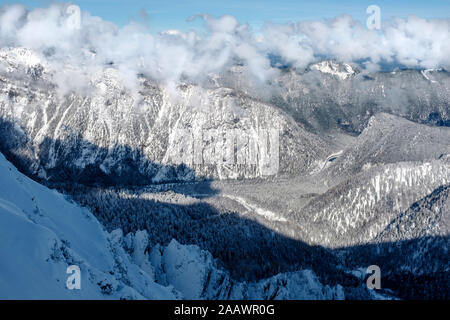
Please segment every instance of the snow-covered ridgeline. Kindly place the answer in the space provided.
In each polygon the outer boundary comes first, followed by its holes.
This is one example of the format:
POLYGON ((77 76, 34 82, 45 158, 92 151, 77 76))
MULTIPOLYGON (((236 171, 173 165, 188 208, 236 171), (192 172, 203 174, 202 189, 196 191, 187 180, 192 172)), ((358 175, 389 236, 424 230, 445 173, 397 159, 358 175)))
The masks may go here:
MULTIPOLYGON (((0 119, 14 123, 28 140, 30 145, 20 147, 27 149, 34 168, 39 168, 40 172, 30 170, 32 174, 39 174, 43 178, 51 176, 56 180, 62 163, 71 164, 69 170, 83 171, 87 167, 92 167, 100 173, 114 177, 131 175, 126 170, 133 170, 134 175, 149 182, 181 180, 191 180, 195 176, 219 179, 253 178, 264 176, 262 165, 222 164, 208 164, 208 160, 198 165, 190 165, 188 159, 178 159, 178 151, 183 140, 176 134, 184 130, 228 132, 232 130, 249 133, 255 133, 261 130, 278 130, 280 134, 280 171, 293 172, 306 172, 315 159, 328 154, 326 143, 316 135, 307 131, 282 111, 270 104, 242 94, 235 90, 222 87, 213 89, 191 84, 183 84, 171 89, 145 78, 140 78, 139 88, 130 88, 121 78, 118 70, 109 67, 89 75, 90 83, 88 93, 84 91, 62 95, 57 92, 63 84, 58 79, 58 74, 71 66, 64 66, 57 72, 43 68, 45 72, 32 77, 27 66, 20 63, 21 49, 6 50, 0 57, 0 62, 16 72, 0 72, 0 119), (173 166, 181 161, 193 169, 188 172, 168 170, 167 166, 173 166), (127 156, 133 159, 133 169, 127 167, 127 156)), ((222 150, 219 139, 215 139, 210 147, 216 150, 222 150)), ((248 144, 242 144, 240 154, 251 153, 248 144)), ((261 155, 256 160, 261 163, 261 155)))
POLYGON ((42 186, 21 174, 0 153, 0 175, 2 179, 0 187, 0 299, 206 299, 344 299, 344 292, 341 286, 330 287, 322 285, 314 273, 308 270, 282 274, 255 283, 237 282, 231 279, 227 272, 218 269, 210 253, 191 245, 182 245, 174 240, 167 246, 150 245, 146 231, 142 231, 124 236, 119 229, 108 234, 87 209, 79 207, 59 193, 42 186), (65 282, 69 276, 66 272, 68 265, 78 265, 81 271, 81 290, 68 290, 65 282))
MULTIPOLYGON (((336 247, 367 243, 377 236, 399 213, 405 210, 414 202, 430 193, 438 187, 450 182, 450 167, 446 159, 421 163, 408 162, 381 166, 367 170, 331 189, 323 195, 313 201, 304 209, 302 214, 308 215, 307 221, 312 221, 307 229, 309 241, 323 245, 336 247), (315 228, 321 228, 319 232, 315 228)), ((302 221, 306 217, 301 215, 297 217, 302 221)))
POLYGON ((352 66, 346 63, 340 64, 333 61, 327 60, 314 64, 309 67, 313 70, 316 70, 320 72, 332 75, 337 77, 342 80, 344 80, 356 74, 356 72, 352 67, 352 66))

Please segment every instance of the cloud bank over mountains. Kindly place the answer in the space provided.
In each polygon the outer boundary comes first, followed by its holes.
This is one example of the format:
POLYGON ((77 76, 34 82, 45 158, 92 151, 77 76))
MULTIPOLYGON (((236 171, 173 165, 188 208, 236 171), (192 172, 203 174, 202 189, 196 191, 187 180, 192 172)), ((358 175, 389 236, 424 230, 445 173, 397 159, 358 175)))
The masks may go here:
POLYGON ((146 26, 133 22, 123 28, 82 11, 79 26, 73 24, 73 15, 67 11, 69 4, 53 4, 47 8, 30 10, 21 5, 5 5, 0 8, 0 47, 24 47, 32 50, 56 72, 63 66, 73 66, 73 70, 66 77, 66 82, 75 87, 84 83, 83 76, 111 67, 118 69, 125 82, 131 85, 137 81, 137 73, 167 84, 176 83, 183 79, 199 80, 212 73, 219 73, 237 62, 245 67, 246 74, 253 79, 263 82, 273 77, 279 70, 274 65, 272 56, 281 64, 291 66, 300 70, 317 61, 326 58, 359 63, 367 70, 378 70, 383 63, 401 65, 413 68, 450 68, 450 19, 440 20, 427 20, 412 16, 407 19, 395 19, 381 24, 381 30, 370 30, 360 22, 347 15, 324 21, 304 21, 288 24, 267 24, 260 30, 252 30, 248 24, 239 22, 233 17, 227 15, 217 18, 204 14, 193 17, 205 21, 205 30, 183 32, 172 29, 155 35, 146 26))

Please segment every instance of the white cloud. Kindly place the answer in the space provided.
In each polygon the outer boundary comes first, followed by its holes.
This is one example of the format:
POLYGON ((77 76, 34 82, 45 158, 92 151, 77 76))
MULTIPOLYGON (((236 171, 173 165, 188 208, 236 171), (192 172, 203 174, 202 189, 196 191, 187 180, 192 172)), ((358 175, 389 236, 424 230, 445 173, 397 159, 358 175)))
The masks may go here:
POLYGON ((147 26, 132 23, 122 28, 82 11, 81 27, 77 29, 67 25, 66 4, 53 4, 49 8, 29 10, 19 5, 5 5, 0 10, 0 46, 27 47, 46 57, 47 62, 57 71, 61 65, 73 65, 76 76, 70 76, 66 84, 74 83, 74 87, 82 86, 83 75, 111 66, 119 70, 130 87, 139 73, 168 84, 178 82, 183 76, 197 81, 206 75, 222 71, 234 61, 240 61, 246 68, 246 74, 255 80, 263 82, 272 77, 276 70, 270 66, 269 55, 277 55, 283 62, 302 69, 322 56, 346 62, 365 61, 368 69, 375 70, 381 61, 399 63, 410 67, 429 68, 450 68, 450 20, 426 20, 415 17, 384 22, 380 31, 369 30, 361 23, 346 15, 325 21, 307 21, 289 24, 268 24, 256 33, 246 24, 239 23, 234 17, 226 15, 218 18, 203 14, 196 17, 205 20, 206 32, 197 33, 172 30, 155 35, 150 32, 147 26))

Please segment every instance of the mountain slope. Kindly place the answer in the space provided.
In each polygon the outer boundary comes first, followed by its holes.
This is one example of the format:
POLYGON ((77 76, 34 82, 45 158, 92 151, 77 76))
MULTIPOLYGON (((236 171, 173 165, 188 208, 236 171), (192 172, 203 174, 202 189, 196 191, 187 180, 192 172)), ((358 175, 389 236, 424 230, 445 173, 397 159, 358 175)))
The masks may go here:
POLYGON ((450 183, 450 167, 448 158, 427 162, 403 162, 376 166, 351 177, 310 201, 301 211, 294 215, 291 219, 301 226, 300 231, 306 241, 327 246, 338 247, 369 243, 399 214, 415 202, 442 185, 450 183))
MULTIPOLYGON (((148 234, 143 230, 124 236, 119 229, 108 234, 89 211, 70 202, 57 192, 48 189, 22 175, 0 154, 0 175, 3 179, 0 188, 0 299, 7 299, 209 299, 341 299, 345 297, 343 288, 339 285, 333 287, 322 285, 313 271, 305 270, 283 274, 256 282, 238 282, 230 278, 227 272, 219 269, 210 253, 195 246, 184 246, 173 240, 166 248, 159 245, 150 247, 148 234), (81 290, 67 290, 66 285, 66 268, 70 265, 79 265, 81 272, 81 290)), ((361 290, 361 295, 368 294, 361 290)))
POLYGON ((90 76, 89 92, 59 94, 57 83, 59 72, 64 73, 65 69, 54 72, 47 70, 44 62, 35 64, 31 67, 16 56, 33 56, 32 52, 21 49, 2 49, 0 64, 7 65, 6 71, 2 72, 0 78, 0 127, 5 139, 0 145, 4 153, 13 153, 30 174, 53 181, 63 181, 70 179, 90 183, 102 180, 111 184, 147 184, 153 182, 180 180, 192 180, 198 177, 221 179, 252 178, 274 175, 278 173, 304 173, 309 171, 315 160, 322 158, 328 153, 328 145, 322 139, 306 130, 280 109, 260 100, 228 88, 206 88, 193 84, 182 83, 175 88, 167 88, 153 81, 141 77, 139 87, 133 89, 126 86, 118 71, 112 68, 106 68, 90 76), (266 172, 263 156, 266 140, 260 139, 258 134, 275 130, 274 139, 279 142, 270 149, 276 163, 275 170, 266 172), (234 142, 236 159, 226 163, 222 160, 227 141, 241 139, 234 142), (194 134, 201 134, 200 143, 204 146, 199 159, 192 159, 194 134), (254 146, 259 153, 255 160, 250 159, 254 146), (237 133, 234 138, 226 136, 232 132, 237 133), (177 166, 183 162, 189 169, 177 166), (214 160, 208 157, 209 153, 213 154, 214 160))
POLYGON ((450 128, 442 127, 432 127, 412 122, 397 116, 384 113, 380 113, 371 117, 366 127, 363 131, 355 140, 355 142, 339 153, 324 165, 325 169, 323 173, 324 177, 329 181, 329 185, 333 185, 349 176, 356 174, 373 166, 406 161, 418 161, 435 160, 445 155, 450 154, 450 128))
POLYGON ((177 297, 171 290, 155 284, 150 275, 140 271, 119 247, 113 246, 108 235, 89 211, 67 201, 63 196, 40 185, 22 175, 0 154, 0 173, 2 180, 0 187, 0 229, 0 253, 1 257, 0 266, 0 297, 4 299, 80 299, 159 298, 169 299, 177 297), (82 272, 82 290, 66 290, 66 267, 73 264, 79 266, 82 272), (117 266, 116 259, 121 259, 124 266, 128 267, 128 273, 122 278, 115 273, 117 266), (131 286, 142 289, 138 283, 147 283, 149 287, 144 290, 134 290, 131 286))
POLYGON ((429 236, 447 236, 450 232, 450 185, 442 185, 424 198, 416 202, 389 224, 377 237, 377 241, 382 242, 421 238, 429 236))
POLYGON ((449 228, 450 217, 449 204, 449 188, 448 184, 437 188, 396 216, 376 238, 372 240, 370 245, 342 249, 342 254, 345 258, 347 266, 357 269, 360 265, 365 265, 369 260, 378 265, 382 271, 382 287, 392 287, 397 296, 409 299, 450 299, 450 280, 449 276, 450 264, 448 257, 450 245, 449 228))
POLYGON ((332 130, 338 128, 353 134, 361 133, 371 116, 383 112, 403 117, 413 122, 445 126, 450 126, 450 73, 444 70, 398 70, 390 72, 360 72, 357 68, 341 62, 324 61, 310 67, 306 72, 299 73, 292 70, 288 70, 275 80, 280 89, 272 98, 272 103, 280 107, 290 114, 298 121, 318 132, 332 130))

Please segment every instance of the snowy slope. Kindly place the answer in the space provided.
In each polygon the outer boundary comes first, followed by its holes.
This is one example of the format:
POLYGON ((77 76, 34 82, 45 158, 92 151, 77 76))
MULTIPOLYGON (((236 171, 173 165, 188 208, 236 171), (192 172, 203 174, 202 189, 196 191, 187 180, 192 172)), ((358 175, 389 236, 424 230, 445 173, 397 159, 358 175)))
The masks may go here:
POLYGON ((0 299, 74 299, 137 298, 175 298, 174 294, 171 290, 155 284, 151 277, 131 263, 124 250, 115 246, 110 236, 102 227, 90 212, 67 201, 63 196, 40 185, 22 175, 0 154, 0 257, 0 299), (81 290, 67 290, 66 285, 66 267, 75 264, 81 268, 81 290), (129 286, 148 282, 148 288, 139 292, 129 286), (118 260, 129 270, 126 274, 117 274, 118 260))
POLYGON ((151 182, 182 180, 204 177, 220 179, 255 178, 274 174, 265 174, 263 161, 256 158, 256 164, 243 165, 236 160, 231 163, 223 164, 208 160, 206 155, 194 162, 192 158, 194 131, 215 147, 210 150, 224 150, 223 136, 234 129, 245 142, 238 144, 240 154, 250 154, 253 138, 262 148, 263 142, 256 139, 260 130, 277 130, 279 136, 280 172, 308 172, 313 161, 329 154, 328 145, 317 135, 308 131, 284 112, 270 104, 225 87, 207 88, 192 84, 180 84, 171 91, 159 83, 149 79, 141 78, 138 93, 128 88, 117 69, 109 68, 89 74, 89 93, 75 92, 61 96, 58 91, 63 85, 58 77, 80 66, 66 65, 53 69, 48 65, 44 57, 39 58, 33 51, 21 48, 2 48, 0 52, 0 130, 5 130, 0 145, 4 153, 11 152, 24 162, 30 174, 53 181, 66 181, 68 173, 74 181, 99 183, 105 178, 115 184, 147 184, 151 182), (190 169, 176 168, 180 161, 186 164, 190 169), (16 141, 18 136, 26 137, 27 143, 16 141), (187 155, 180 156, 180 148, 186 148, 187 155), (7 123, 15 123, 11 128, 7 123))
POLYGON ((375 166, 349 178, 311 201, 295 217, 297 223, 303 226, 306 234, 305 239, 310 243, 336 248, 361 244, 366 244, 371 241, 388 226, 390 222, 407 209, 416 201, 424 197, 435 189, 450 182, 450 168, 447 155, 438 160, 427 161, 405 162, 375 166))
POLYGON ((323 285, 313 271, 305 270, 282 274, 253 283, 239 282, 232 279, 226 271, 220 270, 210 253, 192 245, 182 245, 174 240, 166 247, 155 245, 151 249, 146 230, 123 236, 121 229, 108 233, 88 210, 71 202, 62 195, 35 182, 20 173, 0 153, 0 299, 205 299, 341 299, 345 298, 343 287, 323 285), (81 290, 67 290, 66 285, 68 265, 79 265, 81 272, 81 290))
POLYGON ((274 299, 279 300, 298 300, 311 299, 315 300, 330 299, 345 299, 344 288, 339 285, 333 286, 323 285, 312 270, 304 270, 288 273, 282 273, 272 277, 255 282, 238 282, 231 279, 227 273, 217 268, 211 254, 193 245, 180 245, 177 241, 173 240, 168 246, 163 248, 157 246, 152 249, 151 258, 153 264, 159 274, 160 281, 168 281, 188 299, 205 299, 262 300, 274 299))
POLYGON ((310 67, 311 70, 316 70, 322 73, 329 74, 337 77, 342 80, 344 80, 356 74, 356 72, 352 67, 351 65, 345 63, 341 64, 337 63, 333 61, 326 60, 312 65, 310 67))

